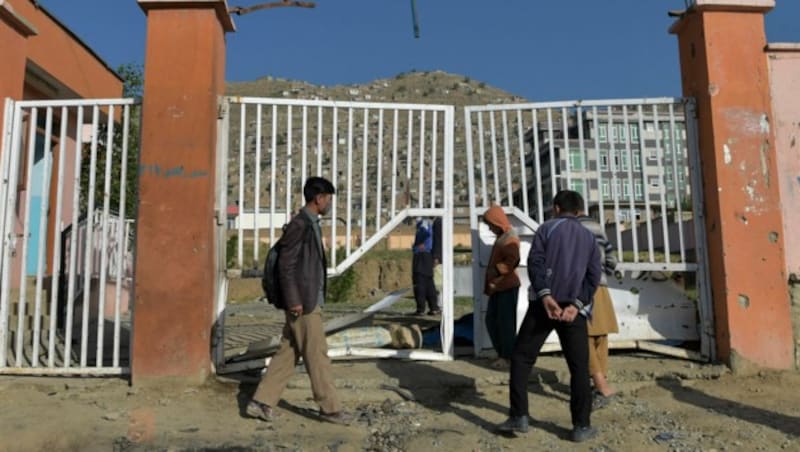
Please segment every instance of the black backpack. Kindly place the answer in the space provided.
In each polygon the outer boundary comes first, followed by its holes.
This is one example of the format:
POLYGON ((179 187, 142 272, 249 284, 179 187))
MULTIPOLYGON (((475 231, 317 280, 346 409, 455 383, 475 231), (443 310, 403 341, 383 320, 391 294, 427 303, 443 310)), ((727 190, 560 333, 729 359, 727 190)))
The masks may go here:
POLYGON ((284 309, 284 304, 279 281, 278 262, 282 245, 280 238, 270 249, 267 254, 262 279, 262 288, 269 303, 280 309, 284 309))
MULTIPOLYGON (((262 288, 266 297, 268 302, 279 309, 285 309, 285 305, 280 287, 278 262, 280 257, 280 252, 283 245, 282 242, 284 235, 271 247, 266 256, 262 278, 262 288)), ((281 228, 285 234, 288 223, 281 228)), ((307 223, 307 230, 312 229, 311 223, 307 223)))

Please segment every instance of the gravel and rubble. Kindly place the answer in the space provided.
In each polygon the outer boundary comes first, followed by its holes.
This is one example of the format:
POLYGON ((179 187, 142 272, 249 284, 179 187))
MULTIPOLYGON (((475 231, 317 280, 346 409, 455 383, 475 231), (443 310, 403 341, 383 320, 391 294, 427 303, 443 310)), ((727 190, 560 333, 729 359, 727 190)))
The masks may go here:
POLYGON ((285 392, 278 420, 268 423, 243 417, 243 408, 255 386, 248 382, 222 383, 213 379, 200 387, 130 387, 125 380, 0 377, 0 451, 111 451, 422 451, 586 450, 593 451, 624 451, 633 450, 680 451, 800 450, 800 394, 790 389, 800 387, 800 373, 763 372, 747 376, 732 375, 725 367, 704 365, 650 355, 615 353, 611 358, 612 380, 621 393, 610 405, 593 413, 593 423, 600 429, 599 437, 579 446, 569 442, 568 375, 562 357, 542 356, 529 385, 532 431, 518 437, 497 435, 493 427, 507 415, 508 375, 489 368, 487 360, 465 359, 439 363, 390 360, 334 362, 335 382, 344 407, 356 417, 348 428, 319 421, 306 375, 299 371, 285 392))

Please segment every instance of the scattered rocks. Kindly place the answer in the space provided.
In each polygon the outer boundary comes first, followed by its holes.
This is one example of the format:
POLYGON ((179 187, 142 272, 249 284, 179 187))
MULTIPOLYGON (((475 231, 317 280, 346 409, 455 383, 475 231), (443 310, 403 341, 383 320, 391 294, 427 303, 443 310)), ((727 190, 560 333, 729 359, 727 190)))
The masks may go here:
POLYGON ((118 421, 121 417, 121 413, 117 412, 107 412, 109 413, 105 413, 102 417, 104 420, 111 421, 118 421))

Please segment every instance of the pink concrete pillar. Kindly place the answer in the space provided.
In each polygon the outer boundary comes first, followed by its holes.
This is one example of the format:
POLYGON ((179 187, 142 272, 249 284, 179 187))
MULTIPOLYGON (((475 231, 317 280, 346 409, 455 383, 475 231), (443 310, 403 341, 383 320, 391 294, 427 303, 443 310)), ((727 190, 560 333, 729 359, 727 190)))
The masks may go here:
POLYGON ((792 329, 790 321, 781 209, 778 183, 768 65, 764 49, 766 45, 764 14, 774 7, 774 0, 696 0, 694 4, 670 31, 678 36, 684 95, 697 98, 700 147, 703 175, 711 285, 713 298, 718 356, 737 371, 752 366, 784 369, 792 367, 792 329))
POLYGON ((138 0, 148 18, 143 103, 136 269, 132 351, 132 378, 135 385, 147 380, 170 378, 198 383, 204 381, 210 371, 210 335, 214 312, 215 286, 214 214, 216 126, 219 98, 224 91, 225 33, 235 30, 224 0, 138 0))
POLYGON ((17 13, 7 1, 0 0, 0 60, 3 68, 0 72, 0 129, 2 129, 4 115, 3 100, 8 97, 17 100, 22 100, 23 95, 27 56, 27 38, 36 34, 35 28, 23 17, 17 13))

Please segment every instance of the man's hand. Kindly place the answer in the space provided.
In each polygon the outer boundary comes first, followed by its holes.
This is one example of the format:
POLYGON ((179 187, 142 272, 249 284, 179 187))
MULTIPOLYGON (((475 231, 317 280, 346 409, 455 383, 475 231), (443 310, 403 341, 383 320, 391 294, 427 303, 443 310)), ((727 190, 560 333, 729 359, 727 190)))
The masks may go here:
POLYGON ((287 307, 287 312, 291 317, 296 318, 300 316, 303 312, 303 308, 302 305, 296 305, 288 308, 287 307))
POLYGON ((570 323, 574 321, 579 312, 577 307, 573 305, 570 305, 562 311, 560 320, 564 322, 570 323))
POLYGON ((545 295, 542 299, 543 304, 549 318, 553 320, 560 320, 562 315, 562 310, 561 308, 553 297, 549 295, 545 295))

